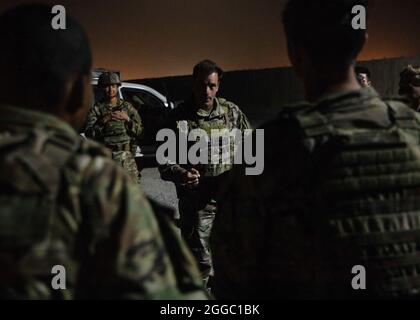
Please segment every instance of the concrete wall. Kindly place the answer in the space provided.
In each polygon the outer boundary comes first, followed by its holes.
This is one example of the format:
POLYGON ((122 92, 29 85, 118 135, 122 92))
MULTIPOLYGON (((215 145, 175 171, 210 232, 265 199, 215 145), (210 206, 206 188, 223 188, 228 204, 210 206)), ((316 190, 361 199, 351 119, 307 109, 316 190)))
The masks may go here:
POLYGON ((386 97, 390 97, 398 95, 399 82, 400 78, 399 75, 403 68, 409 64, 420 65, 420 54, 418 57, 408 58, 404 58, 388 59, 360 62, 359 65, 368 67, 372 74, 372 83, 375 88, 381 95, 386 97))
MULTIPOLYGON (((303 99, 303 91, 300 83, 294 73, 291 67, 286 68, 278 68, 258 70, 250 70, 226 72, 222 84, 219 95, 239 105, 247 115, 254 126, 275 116, 279 107, 284 104, 295 102, 303 99)), ((374 86, 379 93, 384 96, 394 96, 398 94, 399 72, 408 64, 415 64, 420 65, 420 56, 412 58, 401 58, 366 61, 357 64, 368 67, 372 74, 372 81, 374 86)), ((149 79, 134 80, 134 82, 141 83, 152 87, 166 95, 173 101, 185 100, 191 93, 191 76, 179 76, 172 77, 149 79)))

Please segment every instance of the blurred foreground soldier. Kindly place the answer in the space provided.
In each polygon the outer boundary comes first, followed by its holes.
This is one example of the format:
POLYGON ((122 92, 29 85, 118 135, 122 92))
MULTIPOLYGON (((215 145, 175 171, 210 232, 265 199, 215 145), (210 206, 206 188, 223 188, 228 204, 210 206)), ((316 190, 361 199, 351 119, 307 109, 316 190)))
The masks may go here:
POLYGON ((356 78, 359 83, 361 87, 370 87, 372 86, 371 79, 371 73, 369 69, 365 67, 360 66, 356 66, 355 69, 356 78))
MULTIPOLYGON (((209 277, 213 275, 211 256, 209 248, 209 236, 217 209, 216 196, 220 184, 233 165, 224 163, 212 164, 210 160, 208 164, 190 165, 192 164, 182 165, 171 163, 159 166, 161 177, 165 180, 173 181, 176 185, 179 202, 179 209, 182 235, 186 240, 198 262, 203 276, 204 283, 208 285, 209 277)), ((223 72, 215 63, 209 60, 204 60, 195 66, 193 72, 193 97, 180 105, 169 114, 169 128, 187 133, 194 129, 203 129, 209 136, 212 129, 231 129, 236 128, 242 130, 249 129, 250 125, 246 117, 235 104, 224 99, 216 97, 219 87, 223 72)), ((216 154, 222 153, 223 146, 217 146, 216 154)), ((211 145, 209 145, 209 154, 211 154, 211 145)))
POLYGON ((88 114, 86 128, 85 132, 86 136, 104 144, 112 153, 112 158, 127 171, 129 175, 134 181, 139 182, 140 176, 134 156, 135 154, 135 143, 141 136, 143 129, 141 119, 136 109, 129 103, 118 98, 118 88, 121 84, 118 74, 111 72, 105 72, 100 75, 98 81, 98 87, 104 91, 105 101, 96 103, 90 110, 88 114))
POLYGON ((366 31, 351 29, 352 7, 358 3, 367 7, 366 1, 354 0, 290 0, 286 6, 283 17, 290 59, 295 70, 303 82, 307 101, 283 108, 277 118, 264 126, 266 139, 271 145, 265 149, 265 172, 259 176, 245 176, 242 167, 236 167, 224 195, 220 200, 211 240, 214 261, 216 298, 336 298, 403 297, 419 294, 420 281, 420 179, 419 118, 409 107, 397 101, 382 101, 373 88, 360 88, 355 76, 353 65, 365 42, 366 31))
POLYGON ((420 66, 415 66, 409 65, 400 73, 399 94, 405 96, 409 99, 411 108, 416 111, 420 111, 420 66))
POLYGON ((199 271, 185 245, 175 235, 167 217, 155 214, 138 185, 132 182, 123 170, 108 157, 108 152, 93 141, 82 140, 74 128, 83 123, 92 98, 90 78, 91 56, 90 47, 84 31, 72 18, 66 17, 67 29, 55 31, 51 27, 51 7, 42 5, 26 5, 7 11, 0 16, 0 68, 2 72, 0 84, 4 93, 0 98, 0 299, 15 299, 127 298, 144 299, 206 298, 199 271), (53 266, 65 267, 65 279, 61 267, 54 271, 53 266))

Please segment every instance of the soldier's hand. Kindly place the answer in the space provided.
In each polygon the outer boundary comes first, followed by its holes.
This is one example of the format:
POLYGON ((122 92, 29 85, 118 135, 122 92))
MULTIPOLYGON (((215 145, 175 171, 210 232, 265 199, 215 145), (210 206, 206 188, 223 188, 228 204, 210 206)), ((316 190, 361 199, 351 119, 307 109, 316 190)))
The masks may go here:
POLYGON ((111 119, 112 121, 112 115, 109 113, 105 115, 101 118, 101 122, 104 124, 110 121, 111 119))
POLYGON ((115 111, 111 113, 113 114, 112 115, 113 119, 120 120, 122 120, 129 121, 130 119, 126 111, 115 111))
POLYGON ((193 168, 189 170, 191 171, 185 171, 182 176, 183 183, 188 187, 196 187, 199 183, 200 173, 195 169, 193 168))

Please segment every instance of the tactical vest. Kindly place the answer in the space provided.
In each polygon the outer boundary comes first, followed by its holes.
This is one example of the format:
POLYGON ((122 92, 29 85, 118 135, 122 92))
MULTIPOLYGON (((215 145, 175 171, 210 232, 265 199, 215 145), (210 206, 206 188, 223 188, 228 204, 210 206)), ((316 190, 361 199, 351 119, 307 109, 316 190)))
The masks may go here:
MULTIPOLYGON (((113 146, 127 144, 131 143, 131 137, 127 134, 127 130, 125 126, 125 120, 109 120, 104 126, 102 130, 103 140, 105 145, 109 146, 113 146)), ((126 103, 123 102, 120 106, 112 108, 112 111, 126 111, 128 114, 128 109, 126 103)), ((103 115, 111 111, 104 107, 103 115)))
MULTIPOLYGON (((51 270, 52 266, 70 262, 74 247, 74 235, 77 231, 80 215, 78 204, 80 195, 75 191, 80 189, 82 175, 71 173, 78 168, 62 170, 71 158, 81 146, 65 136, 51 135, 45 130, 35 129, 31 132, 11 135, 4 133, 0 136, 0 242, 1 246, 0 261, 0 295, 6 298, 31 298, 35 299, 54 298, 49 294, 58 295, 69 295, 72 290, 51 290, 51 270), (61 191, 68 192, 69 205, 73 204, 75 213, 59 215, 58 198, 61 191), (63 186, 63 179, 68 189, 60 190, 63 186)), ((67 273, 68 286, 74 281, 74 274, 67 273)))
POLYGON ((319 112, 299 113, 296 118, 303 132, 306 141, 315 141, 316 148, 307 176, 310 212, 301 218, 303 225, 312 226, 310 232, 318 235, 321 242, 313 246, 318 246, 320 258, 319 272, 323 283, 328 283, 327 287, 334 292, 340 285, 347 286, 351 292, 352 266, 363 265, 367 273, 367 291, 374 296, 396 297, 419 294, 420 284, 420 150, 419 145, 420 129, 412 111, 399 102, 389 101, 387 105, 392 127, 384 129, 339 128, 325 116, 319 112))
MULTIPOLYGON (((213 139, 211 139, 212 130, 225 130, 225 132, 230 132, 234 127, 235 129, 238 122, 239 115, 237 110, 231 107, 229 103, 224 99, 218 98, 219 104, 223 112, 223 114, 205 117, 195 117, 194 120, 187 120, 177 121, 178 130, 179 130, 181 134, 188 134, 191 130, 198 129, 204 130, 206 132, 208 139, 208 164, 201 164, 194 167, 199 169, 200 173, 203 177, 211 177, 218 176, 232 168, 235 143, 234 137, 228 138, 227 134, 221 131, 219 135, 213 135, 213 139)), ((188 142, 188 148, 189 149, 194 142, 188 142)))

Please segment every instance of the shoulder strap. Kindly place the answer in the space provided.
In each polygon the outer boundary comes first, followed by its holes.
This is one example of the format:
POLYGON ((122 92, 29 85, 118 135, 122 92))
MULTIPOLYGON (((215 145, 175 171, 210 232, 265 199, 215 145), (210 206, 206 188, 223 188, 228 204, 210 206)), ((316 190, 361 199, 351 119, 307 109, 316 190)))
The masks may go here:
POLYGON ((336 133, 335 129, 331 122, 321 113, 317 111, 313 111, 309 114, 305 113, 299 113, 295 114, 295 117, 303 131, 306 138, 312 138, 318 136, 327 135, 331 135, 336 133))
MULTIPOLYGON (((25 172, 28 177, 30 176, 44 191, 56 194, 59 182, 59 171, 67 162, 70 157, 78 149, 78 144, 64 137, 54 135, 44 130, 35 129, 28 133, 14 135, 0 139, 0 153, 3 153, 3 160, 4 166, 1 170, 7 170, 9 164, 13 167, 19 166, 22 173, 25 172), (51 150, 52 158, 47 150, 51 150), (57 170, 50 170, 55 167, 57 170), (60 156, 56 156, 58 152, 60 156)), ((23 182, 16 180, 7 182, 13 184, 20 189, 18 186, 27 187, 23 182)), ((6 177, 13 173, 4 172, 6 177)))
MULTIPOLYGON (((294 115, 307 138, 325 135, 333 135, 338 133, 331 121, 325 116, 321 112, 312 110, 310 113, 306 112, 298 112, 294 115)), ((403 103, 395 100, 391 100, 389 101, 385 101, 391 121, 399 128, 404 129, 412 129, 419 130, 419 125, 414 112, 403 103)))
POLYGON ((392 146, 402 145, 414 142, 413 137, 406 133, 407 129, 414 129, 420 131, 414 115, 407 107, 402 104, 397 102, 396 104, 387 104, 392 122, 396 125, 392 130, 361 130, 339 131, 328 118, 318 111, 312 111, 309 113, 297 113, 295 116, 306 138, 325 137, 330 137, 333 144, 337 143, 343 147, 343 143, 349 147, 358 148, 369 145, 385 146, 391 147, 392 146))
POLYGON ((56 211, 56 204, 59 191, 61 187, 61 171, 77 148, 75 142, 61 137, 54 136, 46 131, 35 129, 32 131, 7 137, 3 136, 0 142, 0 236, 5 247, 25 247, 33 245, 38 242, 48 239, 50 225, 56 211), (57 149, 61 150, 59 158, 56 154, 57 149), (54 159, 50 154, 55 154, 54 159))
POLYGON ((405 129, 419 129, 419 124, 417 123, 414 111, 412 110, 402 102, 393 100, 389 100, 384 102, 387 105, 390 118, 398 127, 405 129))

